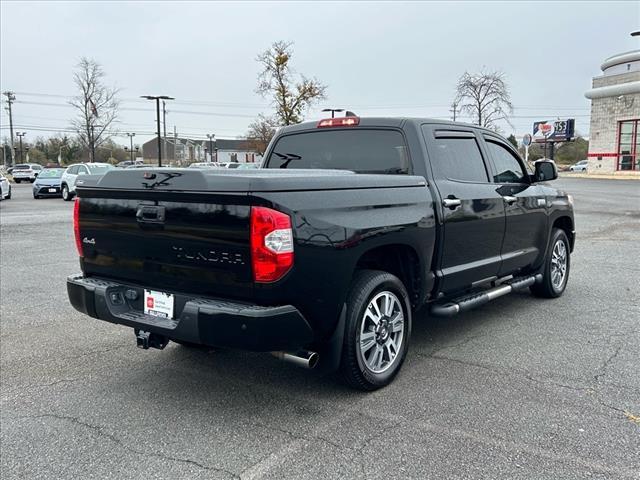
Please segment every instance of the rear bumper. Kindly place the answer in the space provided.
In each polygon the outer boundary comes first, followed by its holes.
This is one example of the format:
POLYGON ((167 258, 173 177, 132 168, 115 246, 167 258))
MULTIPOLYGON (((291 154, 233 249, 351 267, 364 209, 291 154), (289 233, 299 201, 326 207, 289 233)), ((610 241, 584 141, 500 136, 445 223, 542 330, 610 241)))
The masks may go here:
POLYGON ((76 310, 98 319, 139 329, 165 336, 171 339, 212 346, 235 348, 254 351, 267 351, 288 350, 304 347, 313 342, 313 333, 308 323, 298 310, 290 305, 269 307, 211 298, 196 297, 172 292, 174 296, 175 320, 143 314, 144 287, 93 277, 84 277, 80 274, 67 277, 67 289, 70 302, 76 310))

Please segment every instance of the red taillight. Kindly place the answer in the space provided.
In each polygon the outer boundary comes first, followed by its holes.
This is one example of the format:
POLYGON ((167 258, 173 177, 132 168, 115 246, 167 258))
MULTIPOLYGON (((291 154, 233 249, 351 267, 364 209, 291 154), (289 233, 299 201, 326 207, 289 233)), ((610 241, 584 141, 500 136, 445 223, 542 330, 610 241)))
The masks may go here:
POLYGON ((324 119, 317 124, 317 128, 331 127, 350 126, 357 126, 359 123, 359 117, 348 116, 350 117, 344 117, 324 119))
POLYGON ((80 200, 79 198, 76 198, 74 202, 73 215, 73 226, 76 246, 79 256, 83 258, 83 251, 81 239, 80 234, 79 222, 80 200))
POLYGON ((291 268, 294 260, 293 243, 293 237, 290 217, 284 213, 264 207, 251 207, 250 236, 252 263, 254 280, 262 283, 276 281, 283 277, 291 268))

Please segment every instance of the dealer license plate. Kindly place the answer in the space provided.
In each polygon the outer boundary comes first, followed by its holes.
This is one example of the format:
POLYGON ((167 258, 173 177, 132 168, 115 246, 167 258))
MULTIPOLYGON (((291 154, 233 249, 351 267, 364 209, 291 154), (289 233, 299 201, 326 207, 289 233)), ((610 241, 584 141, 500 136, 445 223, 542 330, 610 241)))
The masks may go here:
POLYGON ((173 319, 174 315, 174 295, 163 292, 150 290, 145 289, 144 298, 144 313, 164 318, 173 319))
POLYGON ((49 188, 48 191, 50 193, 54 193, 58 190, 55 188, 49 188))

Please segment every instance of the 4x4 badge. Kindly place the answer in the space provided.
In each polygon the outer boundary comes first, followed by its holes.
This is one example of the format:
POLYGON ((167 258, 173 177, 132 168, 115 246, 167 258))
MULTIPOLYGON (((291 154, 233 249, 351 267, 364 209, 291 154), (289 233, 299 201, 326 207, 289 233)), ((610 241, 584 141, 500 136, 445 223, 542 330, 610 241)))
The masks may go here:
POLYGON ((82 242, 85 244, 88 244, 95 245, 96 241, 95 242, 95 238, 88 239, 87 237, 84 237, 82 242))

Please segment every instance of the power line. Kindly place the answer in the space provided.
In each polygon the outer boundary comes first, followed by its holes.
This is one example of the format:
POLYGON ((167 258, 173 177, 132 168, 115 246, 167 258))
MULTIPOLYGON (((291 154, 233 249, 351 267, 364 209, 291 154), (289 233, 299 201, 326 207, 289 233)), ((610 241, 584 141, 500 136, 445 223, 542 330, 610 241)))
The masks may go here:
MULTIPOLYGON (((54 127, 35 125, 19 124, 14 127, 29 130, 46 132, 67 133, 77 133, 77 130, 70 127, 54 127)), ((206 139, 206 134, 186 131, 180 135, 195 139, 206 139)), ((133 130, 128 130, 139 135, 155 136, 157 132, 153 131, 133 130)), ((119 136, 124 137, 124 132, 123 132, 117 130, 105 131, 105 133, 110 136, 119 136)), ((222 139, 233 139, 241 137, 241 135, 234 136, 220 137, 222 139)), ((0 130, 6 130, 10 127, 2 125, 4 126, 0 126, 0 130)))
MULTIPOLYGON (((215 106, 227 108, 269 108, 270 104, 205 100, 184 99, 180 100, 176 100, 174 104, 179 104, 197 106, 215 106)), ((450 108, 450 105, 446 104, 433 103, 419 104, 414 103, 408 104, 399 103, 395 104, 380 105, 376 104, 355 104, 348 102, 342 102, 351 108, 370 109, 420 108, 450 108)), ((545 109, 568 110, 587 110, 591 107, 584 105, 540 105, 518 105, 514 106, 514 110, 528 110, 545 109)), ((28 96, 71 99, 76 95, 67 95, 31 92, 15 92, 19 95, 28 96)), ((144 101, 138 98, 125 97, 120 99, 121 102, 130 103, 143 103, 144 101)))
MULTIPOLYGON (((212 112, 199 111, 177 110, 170 110, 171 113, 178 114, 200 115, 209 116, 214 116, 236 118, 247 118, 254 119, 255 115, 212 112)), ((21 100, 15 102, 17 103, 31 105, 48 106, 68 108, 75 108, 73 105, 60 103, 40 102, 28 101, 21 100)), ((149 112, 152 110, 145 108, 122 107, 118 110, 125 111, 149 112)))

